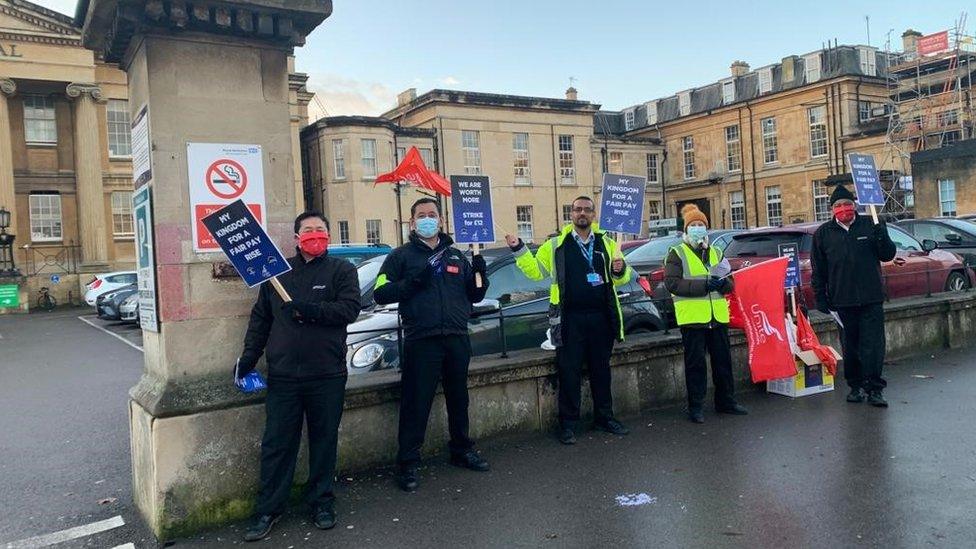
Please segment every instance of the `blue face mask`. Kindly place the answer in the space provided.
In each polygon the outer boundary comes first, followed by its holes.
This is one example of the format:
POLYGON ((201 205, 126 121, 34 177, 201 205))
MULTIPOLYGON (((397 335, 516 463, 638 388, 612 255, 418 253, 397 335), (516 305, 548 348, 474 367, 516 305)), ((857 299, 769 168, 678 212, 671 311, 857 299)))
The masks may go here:
POLYGON ((432 238, 439 233, 439 220, 436 218, 428 217, 424 217, 416 220, 416 230, 419 235, 424 238, 432 238))
POLYGON ((703 226, 691 226, 686 230, 690 240, 696 245, 702 243, 707 235, 707 228, 703 226))

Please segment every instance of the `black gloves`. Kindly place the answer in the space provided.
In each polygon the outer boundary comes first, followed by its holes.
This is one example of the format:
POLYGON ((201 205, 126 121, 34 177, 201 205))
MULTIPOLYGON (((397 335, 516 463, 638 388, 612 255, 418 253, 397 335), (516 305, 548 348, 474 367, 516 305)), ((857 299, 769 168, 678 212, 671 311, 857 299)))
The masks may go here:
POLYGON ((234 376, 235 382, 241 379, 255 369, 257 360, 242 356, 236 362, 234 366, 234 376))
POLYGON ((486 275, 487 269, 487 264, 484 258, 481 254, 477 254, 472 256, 472 260, 471 262, 473 271, 476 273, 481 273, 483 277, 486 275))
POLYGON ((411 278, 406 280, 409 289, 415 291, 419 290, 427 286, 430 282, 433 276, 433 267, 429 264, 427 264, 424 269, 411 278))
POLYGON ((716 292, 722 287, 722 282, 720 278, 714 276, 710 276, 706 282, 706 290, 709 292, 716 292))
POLYGON ((733 289, 731 280, 727 278, 723 279, 720 279, 721 285, 718 291, 722 296, 729 294, 733 289))
POLYGON ((879 220, 879 222, 873 226, 873 229, 875 237, 880 240, 887 237, 887 228, 885 222, 879 220))
POLYGON ((830 314, 830 310, 829 304, 825 301, 827 300, 819 299, 817 301, 817 310, 825 314, 830 314))
POLYGON ((313 303, 301 301, 290 301, 282 304, 281 308, 286 316, 295 320, 304 321, 314 321, 318 314, 318 309, 313 303))

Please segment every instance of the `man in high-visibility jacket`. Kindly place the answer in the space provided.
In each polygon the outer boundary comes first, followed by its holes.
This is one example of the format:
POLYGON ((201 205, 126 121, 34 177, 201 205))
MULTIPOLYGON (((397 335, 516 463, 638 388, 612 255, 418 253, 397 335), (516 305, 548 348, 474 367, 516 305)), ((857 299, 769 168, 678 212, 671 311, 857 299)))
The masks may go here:
POLYGON ((675 314, 682 336, 689 419, 696 423, 704 423, 703 406, 707 388, 706 349, 711 358, 712 375, 715 388, 715 406, 717 412, 744 416, 748 411, 734 401, 734 382, 732 372, 728 328, 730 311, 724 295, 732 291, 731 279, 711 276, 709 269, 723 260, 723 252, 709 245, 707 233, 708 218, 695 206, 689 203, 681 211, 685 229, 682 241, 669 251, 665 264, 665 285, 673 297, 675 314))
POLYGON ((622 312, 615 287, 627 284, 633 273, 622 258, 616 243, 594 223, 595 207, 593 200, 586 196, 575 199, 572 205, 572 224, 566 225, 557 236, 547 239, 534 254, 516 237, 507 234, 506 241, 516 256, 516 263, 525 275, 533 281, 551 277, 549 318, 550 324, 550 340, 557 350, 558 387, 559 441, 567 445, 576 443, 576 431, 580 418, 582 366, 585 359, 588 364, 596 428, 620 436, 629 432, 613 415, 612 406, 610 360, 615 339, 623 342, 624 337, 622 312))

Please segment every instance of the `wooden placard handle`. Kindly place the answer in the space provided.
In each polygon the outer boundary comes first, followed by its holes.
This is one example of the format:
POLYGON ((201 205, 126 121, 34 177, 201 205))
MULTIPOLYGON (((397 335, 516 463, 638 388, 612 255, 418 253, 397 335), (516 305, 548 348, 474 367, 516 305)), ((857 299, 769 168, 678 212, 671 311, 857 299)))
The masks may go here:
POLYGON ((276 276, 270 279, 270 283, 285 303, 293 301, 292 299, 287 291, 276 276))
POLYGON ((871 214, 873 221, 875 225, 879 224, 879 220, 875 205, 869 205, 869 210, 871 214))
MULTIPOLYGON (((475 272, 474 274, 475 284, 476 288, 483 288, 483 280, 480 272, 475 272)), ((472 251, 472 255, 480 255, 481 245, 477 244, 478 245, 469 245, 469 247, 472 251)))

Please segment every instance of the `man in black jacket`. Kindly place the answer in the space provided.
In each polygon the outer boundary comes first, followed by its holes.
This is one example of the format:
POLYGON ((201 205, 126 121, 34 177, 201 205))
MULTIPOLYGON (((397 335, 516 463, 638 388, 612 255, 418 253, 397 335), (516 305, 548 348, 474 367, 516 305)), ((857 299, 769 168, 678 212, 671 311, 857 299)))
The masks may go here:
POLYGON ((397 482, 404 491, 416 491, 419 482, 417 474, 426 427, 438 382, 442 381, 448 416, 451 460, 455 465, 477 471, 488 471, 488 463, 475 451, 469 435, 467 376, 471 350, 468 335, 468 322, 473 304, 484 299, 488 286, 485 261, 482 255, 474 255, 470 264, 460 251, 452 247, 453 240, 441 231, 441 216, 438 202, 424 197, 411 206, 412 230, 409 242, 391 252, 382 265, 375 287, 374 298, 378 304, 397 303, 404 329, 397 463, 397 482), (476 274, 481 276, 481 287, 476 284, 476 274))
POLYGON ((831 195, 830 200, 834 218, 824 223, 814 234, 812 250, 812 282, 819 311, 828 314, 836 312, 841 324, 845 378, 851 390, 846 401, 855 403, 867 401, 875 407, 888 407, 882 393, 886 384, 882 372, 886 345, 883 306, 885 292, 880 263, 893 260, 897 250, 889 235, 884 222, 872 223, 871 219, 858 215, 854 203, 854 194, 839 184, 831 195))
POLYGON ((293 299, 286 303, 268 283, 263 284, 251 313, 243 350, 234 371, 238 379, 252 371, 263 352, 268 363, 268 387, 266 399, 266 423, 261 450, 260 485, 254 523, 245 533, 245 541, 256 541, 266 537, 285 509, 291 490, 303 424, 307 421, 309 444, 309 471, 307 499, 313 510, 312 522, 320 529, 333 528, 336 522, 333 487, 337 455, 338 428, 342 414, 346 381, 346 327, 359 316, 361 302, 357 271, 348 261, 327 256, 329 236, 327 219, 316 211, 299 215, 294 224, 297 254, 289 260, 293 270, 277 277, 293 299))

